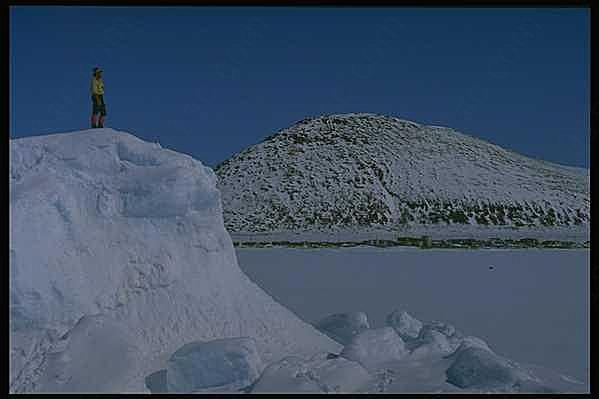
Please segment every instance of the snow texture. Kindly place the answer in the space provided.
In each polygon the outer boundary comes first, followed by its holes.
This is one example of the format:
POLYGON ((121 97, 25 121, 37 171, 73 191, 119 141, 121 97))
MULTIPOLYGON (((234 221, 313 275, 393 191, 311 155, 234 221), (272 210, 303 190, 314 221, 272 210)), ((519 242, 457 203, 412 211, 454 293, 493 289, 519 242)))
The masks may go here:
POLYGON ((386 231, 395 234, 408 235, 449 231, 451 235, 490 229, 492 237, 496 231, 512 236, 524 233, 529 236, 557 230, 563 235, 572 230, 575 235, 588 235, 590 210, 589 171, 530 158, 447 127, 429 126, 393 117, 366 113, 350 114, 328 115, 305 119, 236 154, 216 167, 223 201, 225 225, 233 233, 280 233, 301 232, 303 236, 315 233, 330 233, 334 236, 386 231))
POLYGON ((187 342, 236 337, 254 337, 261 358, 267 362, 278 360, 290 354, 309 356, 321 351, 336 351, 341 347, 280 305, 256 285, 239 269, 231 240, 223 225, 221 202, 214 172, 193 158, 141 140, 130 134, 108 128, 10 140, 9 212, 10 392, 84 391, 113 392, 148 392, 144 377, 166 368, 168 356, 187 342), (91 358, 88 370, 80 362, 91 358))
POLYGON ((168 392, 187 393, 202 391, 232 392, 240 390, 249 386, 257 379, 263 368, 262 362, 256 348, 255 341, 251 338, 231 338, 202 342, 195 342, 186 344, 175 352, 169 360, 166 375, 168 392))
POLYGON ((316 328, 341 344, 344 345, 348 344, 354 336, 367 329, 370 328, 366 314, 362 312, 335 314, 328 316, 314 324, 316 328))
POLYGON ((73 328, 61 337, 51 350, 46 353, 46 367, 53 373, 43 373, 38 383, 44 386, 46 391, 65 392, 101 392, 109 389, 114 385, 125 384, 138 363, 144 355, 136 345, 134 337, 121 324, 110 318, 103 315, 83 316, 73 328))

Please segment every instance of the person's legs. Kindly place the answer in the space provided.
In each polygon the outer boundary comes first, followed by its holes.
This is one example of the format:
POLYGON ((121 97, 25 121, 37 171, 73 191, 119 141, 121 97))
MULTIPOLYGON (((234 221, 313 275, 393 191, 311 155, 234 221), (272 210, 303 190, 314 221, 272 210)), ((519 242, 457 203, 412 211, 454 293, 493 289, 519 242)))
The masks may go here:
POLYGON ((100 115, 98 123, 98 127, 101 128, 105 127, 104 126, 104 121, 106 114, 106 108, 105 104, 103 100, 103 96, 100 96, 100 103, 99 107, 100 115))
POLYGON ((91 124, 91 128, 96 128, 97 126, 97 116, 95 116, 99 113, 98 104, 98 103, 95 96, 92 95, 92 107, 91 124))

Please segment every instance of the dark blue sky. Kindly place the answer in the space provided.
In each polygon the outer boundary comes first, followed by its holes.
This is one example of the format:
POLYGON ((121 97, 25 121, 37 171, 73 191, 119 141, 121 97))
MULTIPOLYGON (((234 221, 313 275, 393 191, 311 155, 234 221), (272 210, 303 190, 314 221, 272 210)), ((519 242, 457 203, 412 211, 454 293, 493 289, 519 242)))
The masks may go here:
POLYGON ((55 7, 12 7, 10 15, 11 51, 11 138, 84 129, 89 126, 91 69, 98 64, 105 70, 107 125, 192 155, 210 166, 304 117, 328 113, 367 112, 387 114, 424 123, 448 126, 533 157, 576 166, 589 167, 589 12, 581 8, 510 9, 352 8, 55 7))

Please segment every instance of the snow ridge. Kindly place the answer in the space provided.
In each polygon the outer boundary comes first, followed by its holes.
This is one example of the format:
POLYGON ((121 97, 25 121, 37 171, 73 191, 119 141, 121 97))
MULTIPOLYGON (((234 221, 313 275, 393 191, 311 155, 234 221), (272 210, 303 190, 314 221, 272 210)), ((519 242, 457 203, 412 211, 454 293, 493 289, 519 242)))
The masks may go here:
POLYGON ((256 285, 239 269, 231 240, 223 225, 220 197, 214 172, 191 157, 143 141, 130 134, 108 128, 10 140, 10 391, 117 392, 145 391, 144 377, 165 367, 171 353, 188 342, 220 338, 245 336, 254 338, 261 357, 266 361, 277 360, 291 353, 302 353, 308 356, 322 350, 336 350, 340 346, 276 302, 256 285), (106 355, 110 353, 127 353, 126 360, 106 371, 106 355), (79 367, 85 358, 85 368, 79 367))
POLYGON ((517 228, 549 228, 569 226, 584 229, 590 222, 589 171, 585 169, 565 166, 530 158, 446 127, 430 126, 383 115, 362 113, 358 114, 336 114, 304 119, 231 157, 215 168, 222 197, 225 225, 230 232, 331 231, 338 229, 378 227, 400 229, 422 226, 503 226, 517 228))

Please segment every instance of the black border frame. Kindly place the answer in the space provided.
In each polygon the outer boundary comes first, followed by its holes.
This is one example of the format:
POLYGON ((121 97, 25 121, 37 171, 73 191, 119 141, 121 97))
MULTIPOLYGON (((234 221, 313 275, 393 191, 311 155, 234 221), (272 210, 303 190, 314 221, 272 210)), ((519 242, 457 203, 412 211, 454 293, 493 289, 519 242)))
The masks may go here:
MULTIPOLYGON (((594 30, 592 21, 598 12, 593 10, 590 0, 563 0, 529 1, 505 0, 501 1, 461 0, 446 1, 438 0, 307 0, 166 0, 104 0, 9 0, 3 8, 6 49, 4 53, 6 65, 9 64, 8 81, 4 80, 5 89, 8 94, 7 108, 4 108, 6 128, 10 139, 10 103, 11 99, 10 84, 10 8, 15 6, 19 7, 34 6, 73 6, 174 7, 187 6, 200 7, 204 6, 233 7, 333 7, 337 8, 348 7, 360 7, 364 8, 379 7, 412 7, 425 8, 429 7, 450 8, 470 7, 475 8, 543 8, 547 7, 560 8, 589 8, 591 44, 594 30)), ((599 107, 593 77, 593 64, 599 65, 595 60, 596 56, 590 43, 591 60, 590 69, 591 94, 590 103, 590 163, 591 195, 598 182, 593 171, 593 153, 597 146, 598 125, 595 121, 599 115, 599 107)), ((591 342, 593 335, 593 321, 598 299, 599 261, 590 247, 589 306, 590 317, 589 324, 589 335, 591 342)), ((590 394, 559 394, 565 397, 591 397, 594 384, 595 358, 596 347, 590 342, 590 394)), ((426 393, 414 396, 472 396, 472 394, 431 394, 426 393)), ((6 159, 4 166, 9 170, 9 144, 5 151, 6 159)), ((81 394, 76 395, 109 396, 120 396, 120 394, 81 394)), ((591 207, 591 219, 599 216, 593 209, 599 209, 591 207)), ((494 394, 495 397, 504 397, 513 395, 494 394)), ((590 233, 592 244, 593 228, 591 224, 590 233)), ((166 394, 166 396, 188 396, 186 395, 166 394)), ((8 202, 8 187, 4 199, 8 202)), ((7 285, 10 277, 5 275, 7 285)), ((7 313, 7 304, 2 310, 7 313)), ((8 301, 6 292, 3 300, 8 301)), ((45 396, 51 394, 35 394, 45 396)), ((9 274, 8 266, 5 273, 9 274)))

